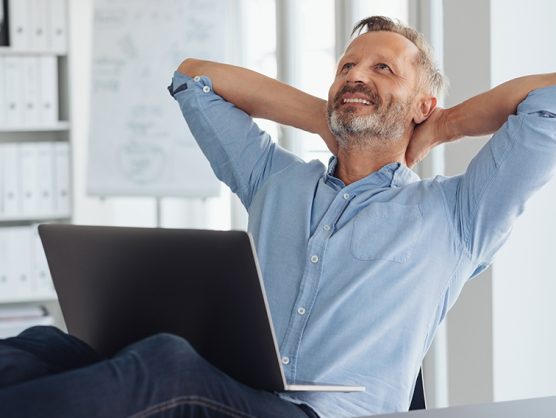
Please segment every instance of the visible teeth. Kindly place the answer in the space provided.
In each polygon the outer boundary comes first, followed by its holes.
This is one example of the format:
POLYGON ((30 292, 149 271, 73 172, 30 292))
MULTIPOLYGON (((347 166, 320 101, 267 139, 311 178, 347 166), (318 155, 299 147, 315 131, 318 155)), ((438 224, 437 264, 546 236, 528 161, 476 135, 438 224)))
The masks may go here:
POLYGON ((358 98, 346 98, 348 99, 343 99, 343 103, 362 103, 366 105, 370 105, 372 103, 369 101, 364 99, 358 98))

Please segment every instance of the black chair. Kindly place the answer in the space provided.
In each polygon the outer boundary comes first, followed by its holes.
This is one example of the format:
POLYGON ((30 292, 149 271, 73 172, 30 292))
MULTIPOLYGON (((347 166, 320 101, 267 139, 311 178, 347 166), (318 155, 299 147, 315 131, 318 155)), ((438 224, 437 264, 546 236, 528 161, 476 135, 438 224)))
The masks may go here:
POLYGON ((421 367, 417 378, 413 395, 409 410, 415 410, 426 409, 426 405, 424 388, 424 384, 422 374, 422 369, 421 367))

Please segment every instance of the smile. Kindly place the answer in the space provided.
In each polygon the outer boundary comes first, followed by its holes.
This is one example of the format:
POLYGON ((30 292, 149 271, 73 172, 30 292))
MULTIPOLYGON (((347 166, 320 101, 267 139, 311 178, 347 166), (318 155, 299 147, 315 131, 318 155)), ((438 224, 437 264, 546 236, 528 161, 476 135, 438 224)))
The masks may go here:
POLYGON ((358 103, 366 105, 370 105, 373 103, 368 100, 360 98, 346 98, 342 99, 342 104, 351 103, 358 103))

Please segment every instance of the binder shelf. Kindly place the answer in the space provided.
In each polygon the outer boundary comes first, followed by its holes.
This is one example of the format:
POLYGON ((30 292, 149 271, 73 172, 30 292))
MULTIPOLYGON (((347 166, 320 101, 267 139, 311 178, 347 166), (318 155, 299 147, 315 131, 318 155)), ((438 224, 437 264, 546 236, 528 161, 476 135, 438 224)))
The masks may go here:
POLYGON ((45 126, 36 125, 32 126, 15 127, 5 126, 0 126, 0 133, 7 133, 30 132, 62 132, 69 131, 70 125, 68 121, 57 121, 51 125, 45 126))
POLYGON ((52 221, 71 222, 71 123, 68 110, 69 88, 67 0, 0 0, 0 310, 6 304, 25 304, 56 300, 43 249, 37 234, 37 224, 52 221))

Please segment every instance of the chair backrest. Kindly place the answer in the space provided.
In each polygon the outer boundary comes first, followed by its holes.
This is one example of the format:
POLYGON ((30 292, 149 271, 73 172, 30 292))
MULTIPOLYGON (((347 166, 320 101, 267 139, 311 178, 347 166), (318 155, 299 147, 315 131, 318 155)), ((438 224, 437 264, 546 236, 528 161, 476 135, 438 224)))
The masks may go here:
POLYGON ((422 374, 422 369, 421 367, 417 378, 413 395, 409 410, 413 410, 426 409, 426 405, 424 388, 424 384, 422 374))

